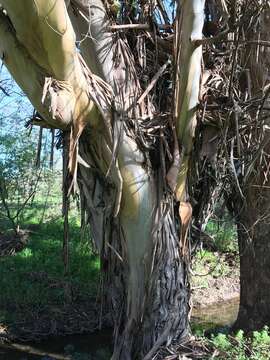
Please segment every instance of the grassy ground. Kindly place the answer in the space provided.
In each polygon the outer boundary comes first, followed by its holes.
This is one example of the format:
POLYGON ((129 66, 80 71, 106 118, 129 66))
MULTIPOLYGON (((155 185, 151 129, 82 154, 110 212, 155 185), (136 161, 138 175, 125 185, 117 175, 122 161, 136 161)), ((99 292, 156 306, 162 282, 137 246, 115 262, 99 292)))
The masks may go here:
POLYGON ((193 302, 194 307, 207 306, 221 302, 226 302, 239 296, 239 260, 237 242, 237 236, 236 229, 231 218, 225 213, 222 219, 214 216, 207 225, 203 242, 203 249, 197 251, 192 262, 192 269, 193 275, 191 278, 191 283, 193 302))
MULTIPOLYGON (((21 220, 21 228, 29 230, 28 242, 24 249, 13 256, 0 257, 0 323, 3 330, 6 326, 11 335, 17 323, 36 321, 40 328, 44 327, 44 332, 65 333, 71 333, 72 329, 76 332, 87 330, 87 316, 80 326, 80 317, 85 310, 89 310, 89 299, 94 297, 97 292, 97 285, 99 281, 99 262, 97 256, 92 252, 88 240, 82 238, 78 220, 78 214, 73 206, 70 221, 70 243, 69 272, 65 274, 62 255, 63 223, 61 213, 60 195, 56 185, 47 200, 47 205, 44 209, 45 198, 40 193, 35 199, 34 203, 26 209, 21 220), (76 304, 77 319, 72 326, 67 324, 70 317, 76 315, 73 310, 74 304, 76 304), (64 326, 68 327, 65 332, 64 326)), ((10 225, 6 219, 0 218, 0 228, 2 232, 7 231, 10 225)), ((16 334, 22 339, 39 335, 37 329, 37 333, 27 334, 27 331, 16 334)))
POLYGON ((229 301, 239 296, 239 258, 237 254, 232 252, 228 252, 224 253, 216 251, 202 250, 195 255, 193 262, 193 267, 191 281, 191 285, 193 304, 196 307, 209 307, 210 305, 229 301))
MULTIPOLYGON (((36 340, 51 335, 79 333, 91 330, 97 326, 97 311, 93 306, 99 283, 99 263, 98 258, 93 252, 88 240, 82 237, 78 220, 79 215, 73 203, 70 219, 70 247, 69 272, 65 274, 62 256, 63 222, 61 215, 61 187, 59 182, 47 186, 43 186, 32 205, 27 207, 20 220, 21 228, 29 230, 28 241, 24 249, 13 256, 0 256, 0 339, 7 337, 18 340, 36 340)), ((213 221, 208 225, 207 232, 212 238, 212 251, 205 249, 198 252, 193 261, 193 274, 191 284, 192 288, 193 302, 194 306, 205 306, 208 310, 211 303, 223 302, 237 295, 239 291, 239 262, 236 249, 236 236, 235 229, 231 226, 213 221)), ((200 317, 200 324, 193 323, 193 331, 197 336, 196 341, 209 350, 209 356, 201 357, 207 359, 213 357, 221 359, 236 359, 243 360, 248 358, 262 360, 270 358, 266 354, 269 349, 269 331, 266 329, 247 338, 243 337, 241 332, 234 336, 227 334, 215 334, 205 337, 206 323, 215 323, 210 318, 202 323, 200 317)), ((0 232, 6 233, 11 226, 3 216, 0 220, 0 232)))

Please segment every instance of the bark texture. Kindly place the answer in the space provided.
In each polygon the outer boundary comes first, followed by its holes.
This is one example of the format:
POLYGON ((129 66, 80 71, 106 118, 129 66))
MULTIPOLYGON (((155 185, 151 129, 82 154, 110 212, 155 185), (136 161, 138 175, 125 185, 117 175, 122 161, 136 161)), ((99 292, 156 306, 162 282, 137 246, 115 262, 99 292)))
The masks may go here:
MULTIPOLYGON (((237 205, 236 216, 237 221, 240 258, 240 309, 235 327, 250 330, 258 329, 265 325, 270 325, 270 245, 269 241, 270 231, 270 176, 269 172, 270 156, 270 130, 269 112, 258 110, 252 113, 256 125, 251 130, 250 143, 254 145, 252 159, 240 178, 240 183, 243 190, 244 200, 240 200, 237 205)), ((269 105, 269 100, 265 88, 269 83, 269 69, 270 65, 269 58, 269 48, 258 46, 246 47, 242 60, 245 65, 250 76, 249 81, 249 95, 253 96, 262 93, 264 97, 263 105, 269 105)), ((269 40, 270 12, 269 7, 265 6, 259 17, 256 26, 246 33, 248 40, 269 40)), ((246 148, 246 157, 250 156, 246 140, 243 138, 243 144, 246 148)))
POLYGON ((201 69, 201 48, 194 45, 192 39, 201 37, 204 14, 204 0, 183 1, 178 11, 182 20, 178 22, 176 42, 177 54, 175 63, 177 68, 176 105, 177 111, 166 123, 160 124, 162 112, 152 100, 149 94, 143 96, 144 100, 138 101, 143 92, 138 76, 136 60, 125 36, 109 32, 107 10, 102 1, 65 0, 38 0, 14 1, 2 0, 7 15, 1 12, 0 27, 1 48, 7 67, 49 126, 66 130, 70 133, 68 171, 65 180, 71 188, 80 191, 83 223, 90 223, 92 239, 101 256, 103 305, 109 305, 114 323, 114 347, 113 360, 153 359, 160 346, 187 339, 188 331, 189 301, 188 256, 180 250, 179 237, 181 225, 177 202, 186 198, 186 182, 189 158, 193 142, 201 69), (162 139, 165 124, 169 134, 174 135, 175 150, 171 159, 166 155, 171 149, 162 139), (165 178, 172 162, 173 174, 174 184, 170 190, 165 178), (153 129, 152 122, 159 131, 152 139, 148 135, 153 129), (182 171, 180 165, 179 148, 183 149, 182 171), (155 152, 156 162, 151 161, 150 150, 155 152), (187 43, 187 52, 183 47, 187 43), (146 135, 142 137, 142 128, 146 135))
POLYGON ((270 325, 270 258, 268 255, 270 252, 270 193, 269 188, 258 186, 252 182, 246 193, 246 205, 240 212, 238 219, 238 235, 240 258, 240 283, 241 287, 240 294, 240 307, 237 321, 234 327, 249 330, 261 329, 264 325, 270 325))

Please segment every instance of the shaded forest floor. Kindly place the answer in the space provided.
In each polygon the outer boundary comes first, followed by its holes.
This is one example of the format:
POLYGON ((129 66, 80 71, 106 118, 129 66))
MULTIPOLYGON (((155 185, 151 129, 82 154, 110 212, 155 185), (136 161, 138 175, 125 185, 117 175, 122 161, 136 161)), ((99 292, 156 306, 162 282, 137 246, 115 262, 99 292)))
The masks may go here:
MULTIPOLYGON (((6 230, 0 234, 0 247, 8 239, 7 245, 9 250, 9 256, 4 251, 0 257, 0 340, 15 340, 30 341, 39 340, 50 336, 76 334, 94 331, 98 328, 101 320, 110 323, 105 314, 100 313, 100 303, 97 295, 99 284, 99 262, 97 257, 93 252, 87 238, 82 236, 77 217, 71 217, 70 226, 69 271, 65 273, 62 255, 63 226, 60 207, 54 204, 46 212, 45 218, 40 222, 41 205, 37 203, 28 210, 22 226, 25 230, 18 246, 18 239, 14 238, 14 251, 12 251, 12 238, 6 230)), ((227 302, 238 297, 239 290, 238 276, 239 268, 237 255, 232 252, 223 253, 203 250, 198 252, 194 260, 191 284, 192 292, 192 301, 196 319, 201 307, 208 307, 214 304, 227 302)), ((8 228, 8 222, 0 221, 1 229, 8 228)))
POLYGON ((44 207, 40 202, 34 203, 25 213, 21 223, 24 235, 22 238, 11 237, 10 225, 6 219, 0 217, 0 248, 1 252, 0 261, 0 339, 34 340, 59 334, 64 335, 92 331, 97 328, 99 320, 97 316, 97 296, 99 280, 99 262, 97 257, 93 252, 89 243, 82 235, 77 217, 72 216, 70 220, 70 235, 68 272, 65 271, 62 256, 63 224, 59 202, 59 196, 51 197, 44 217, 44 207), (4 242, 6 242, 8 251, 4 251, 4 242))
MULTIPOLYGON (((65 272, 62 255, 63 223, 59 201, 59 195, 52 196, 44 209, 44 201, 36 201, 25 212, 21 221, 22 235, 18 238, 12 237, 9 224, 6 219, 0 218, 0 293, 0 341, 3 351, 9 341, 13 347, 14 342, 28 341, 35 345, 35 341, 49 338, 45 344, 52 342, 51 349, 61 342, 57 336, 90 333, 98 329, 101 320, 110 323, 105 313, 101 315, 98 294, 100 280, 99 275, 100 266, 98 258, 80 229, 77 212, 73 206, 70 219, 69 271, 65 272)), ((191 358, 209 359, 217 356, 221 359, 235 359, 240 354, 242 359, 269 359, 264 354, 269 353, 270 345, 270 335, 267 329, 255 333, 252 338, 245 338, 241 332, 232 337, 225 325, 233 322, 237 313, 239 286, 239 262, 235 246, 235 238, 231 231, 225 231, 223 225, 218 233, 215 222, 208 230, 214 242, 214 249, 198 251, 193 261, 191 283, 193 308, 192 329, 196 337, 183 348, 176 347, 175 359, 179 358, 178 351, 184 352, 188 349, 191 358), (227 334, 216 332, 213 328, 219 329, 227 334), (206 331, 210 329, 209 335, 205 336, 206 331), (224 239, 220 239, 221 234, 224 239)), ((104 353, 92 358, 100 359, 109 359, 110 345, 110 336, 106 335, 107 349, 96 350, 104 353)), ((63 345, 66 355, 62 359, 83 359, 80 352, 76 358, 73 350, 63 345), (69 356, 67 350, 73 353, 69 356)), ((63 338, 63 342, 74 343, 75 336, 63 338)), ((100 334, 96 335, 98 340, 90 340, 94 344, 100 344, 100 334)), ((89 350, 87 344, 85 359, 89 359, 89 350)), ((79 337, 79 349, 84 348, 79 337)), ((5 354, 2 358, 0 353, 0 359, 9 359, 5 354)), ((89 344, 89 337, 85 341, 89 344)), ((164 357, 168 355, 165 350, 164 357)), ((20 349, 25 347, 20 344, 20 349)), ((160 359, 164 359, 162 353, 160 359)), ((38 350, 39 355, 43 352, 38 350)))

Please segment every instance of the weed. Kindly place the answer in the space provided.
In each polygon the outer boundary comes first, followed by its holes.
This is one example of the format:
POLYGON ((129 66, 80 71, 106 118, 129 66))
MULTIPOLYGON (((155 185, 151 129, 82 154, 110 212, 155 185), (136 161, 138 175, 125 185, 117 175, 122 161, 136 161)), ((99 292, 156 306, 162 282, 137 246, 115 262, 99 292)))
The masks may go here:
POLYGON ((255 331, 249 336, 245 336, 243 331, 239 330, 234 336, 227 334, 220 333, 216 335, 212 335, 210 340, 205 337, 201 337, 207 346, 211 348, 211 351, 215 353, 215 358, 222 360, 228 359, 243 360, 269 360, 270 358, 269 351, 270 353, 270 336, 269 329, 266 325, 261 331, 255 331))

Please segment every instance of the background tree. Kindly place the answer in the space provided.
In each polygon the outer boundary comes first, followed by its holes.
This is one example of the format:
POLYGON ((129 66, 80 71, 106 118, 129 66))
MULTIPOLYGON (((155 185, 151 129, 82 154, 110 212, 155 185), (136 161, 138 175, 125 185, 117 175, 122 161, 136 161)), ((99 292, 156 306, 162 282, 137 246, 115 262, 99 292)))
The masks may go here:
POLYGON ((206 8, 210 12, 203 29, 214 38, 202 40, 207 46, 204 56, 205 68, 202 91, 202 99, 203 117, 196 146, 200 151, 200 156, 205 160, 200 164, 196 163, 201 178, 194 187, 193 192, 197 202, 194 213, 198 224, 206 223, 209 211, 223 194, 229 210, 234 216, 238 229, 240 264, 240 278, 241 288, 239 316, 235 326, 249 330, 261 327, 265 324, 269 324, 269 299, 268 292, 270 275, 268 258, 269 214, 269 108, 268 104, 269 60, 269 37, 267 31, 269 23, 269 1, 249 2, 243 1, 221 2, 220 6, 215 6, 214 1, 208 0, 206 8), (214 189, 213 195, 210 189, 214 189))
POLYGON ((94 242, 100 253, 103 275, 103 301, 109 305, 114 322, 114 359, 152 358, 157 349, 163 344, 169 345, 173 340, 183 340, 188 335, 189 289, 188 273, 189 253, 185 231, 178 232, 182 219, 187 227, 192 209, 188 202, 187 177, 195 128, 201 66, 201 45, 195 42, 200 40, 204 17, 204 0, 183 1, 178 5, 174 33, 170 23, 175 9, 169 15, 166 2, 135 2, 121 1, 119 7, 112 1, 60 0, 2 1, 2 10, 0 16, 0 52, 8 69, 25 92, 40 116, 31 123, 63 130, 64 143, 68 150, 65 191, 66 197, 73 191, 80 190, 83 217, 89 222, 94 242))
POLYGON ((16 233, 19 233, 19 226, 24 215, 26 207, 33 203, 37 188, 40 180, 50 180, 49 164, 51 168, 52 150, 48 148, 52 145, 48 143, 48 133, 44 131, 44 141, 40 140, 38 144, 36 140, 37 131, 31 127, 26 128, 29 123, 29 118, 32 118, 33 109, 28 100, 12 79, 9 74, 6 68, 2 66, 1 71, 1 84, 0 105, 1 111, 0 124, 1 124, 0 137, 0 218, 5 218, 16 233), (37 168, 35 162, 36 153, 37 151, 39 164, 42 165, 42 170, 37 168))
POLYGON ((34 197, 40 175, 34 168, 33 160, 35 153, 35 144, 26 135, 23 131, 21 136, 9 134, 4 135, 0 135, 0 149, 1 153, 0 166, 0 205, 1 216, 6 216, 9 220, 16 234, 19 230, 20 217, 25 207, 34 197))
MULTIPOLYGON (((269 100, 269 56, 270 52, 269 43, 270 10, 269 2, 261 1, 257 6, 253 5, 247 12, 250 16, 250 23, 245 23, 245 39, 247 46, 239 52, 243 75, 239 85, 247 100, 251 105, 247 112, 250 122, 249 132, 244 131, 241 137, 241 155, 240 159, 242 163, 239 181, 243 195, 234 209, 238 226, 238 235, 240 258, 240 280, 241 284, 240 307, 236 326, 244 329, 251 330, 262 328, 266 324, 270 325, 270 304, 269 295, 270 275, 269 248, 270 224, 270 135, 269 100)), ((236 10, 244 12, 242 3, 236 10)), ((239 41, 243 40, 239 35, 239 41)))

